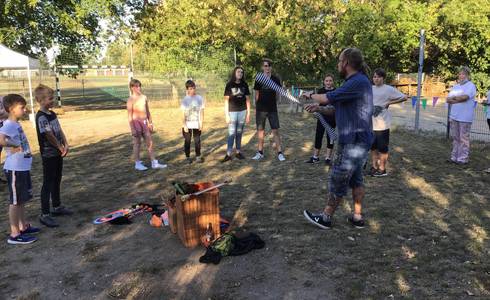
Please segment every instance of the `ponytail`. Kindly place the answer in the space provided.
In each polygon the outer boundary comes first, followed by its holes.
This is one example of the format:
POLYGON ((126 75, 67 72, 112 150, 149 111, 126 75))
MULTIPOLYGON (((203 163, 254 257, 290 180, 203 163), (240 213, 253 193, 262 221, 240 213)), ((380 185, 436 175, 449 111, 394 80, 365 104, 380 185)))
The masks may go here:
POLYGON ((343 55, 343 59, 347 61, 347 62, 351 67, 357 71, 364 73, 368 78, 371 71, 369 67, 365 62, 361 51, 357 48, 347 48, 342 51, 343 55))
POLYGON ((370 77, 371 70, 370 68, 367 64, 367 63, 363 62, 362 65, 362 66, 360 71, 366 75, 368 77, 370 77))

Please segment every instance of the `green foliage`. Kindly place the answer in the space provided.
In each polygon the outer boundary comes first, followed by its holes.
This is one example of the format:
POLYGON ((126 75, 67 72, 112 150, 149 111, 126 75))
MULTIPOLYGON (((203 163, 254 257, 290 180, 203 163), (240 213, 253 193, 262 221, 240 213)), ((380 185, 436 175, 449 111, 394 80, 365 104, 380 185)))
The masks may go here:
POLYGON ((107 0, 103 1, 93 0, 5 0, 0 2, 0 42, 18 51, 36 56, 55 45, 59 46, 61 54, 58 60, 62 64, 82 64, 93 53, 100 41, 97 40, 102 31, 99 21, 103 18, 112 18, 112 24, 117 26, 117 20, 116 16, 123 15, 123 0, 107 0))
MULTIPOLYGON (((399 72, 413 72, 417 70, 419 34, 421 28, 426 29, 426 60, 425 71, 449 78, 456 65, 468 65, 477 72, 490 73, 490 49, 487 45, 490 41, 490 4, 488 0, 473 0, 469 1, 445 0, 426 1, 418 0, 376 0, 338 1, 288 0, 210 1, 168 0, 145 8, 137 19, 139 31, 134 37, 136 42, 145 52, 152 68, 162 71, 209 67, 230 69, 230 52, 237 48, 239 60, 249 74, 257 71, 262 57, 269 57, 275 61, 275 69, 285 81, 297 83, 320 79, 325 72, 331 72, 335 70, 337 56, 343 48, 355 46, 364 52, 367 62, 372 68, 383 67, 390 73, 399 72)), ((490 88, 485 82, 480 88, 490 88)))
POLYGON ((471 75, 471 79, 474 84, 476 85, 477 91, 480 96, 486 96, 487 92, 490 91, 490 75, 487 73, 478 72, 471 75))
POLYGON ((428 52, 426 62, 428 71, 438 74, 446 78, 455 78, 458 66, 468 65, 472 70, 472 79, 476 84, 479 94, 485 94, 490 88, 490 49, 488 46, 490 42, 490 1, 486 0, 470 0, 465 2, 457 1, 435 1, 432 3, 434 15, 438 17, 431 25, 428 35, 428 52))
POLYGON ((101 50, 101 40, 111 41, 103 64, 129 65, 129 40, 133 43, 135 69, 160 73, 177 73, 195 77, 210 73, 226 78, 234 65, 234 51, 236 50, 238 63, 243 65, 249 78, 258 71, 263 56, 274 60, 274 69, 286 83, 303 84, 320 81, 325 72, 336 72, 336 58, 343 48, 355 46, 362 50, 371 68, 384 67, 390 74, 398 72, 417 72, 419 29, 426 29, 426 42, 424 71, 447 79, 453 77, 456 67, 468 64, 477 75, 480 89, 486 90, 490 87, 484 75, 490 72, 490 0, 348 0, 319 1, 315 0, 107 0, 8 0, 0 2, 0 41, 17 50, 29 53, 41 52, 55 44, 61 45, 60 62, 71 64, 93 61, 94 53, 101 50), (108 26, 101 26, 100 19, 105 19, 108 26))
POLYGON ((123 38, 119 38, 113 42, 108 45, 106 52, 103 59, 101 63, 103 65, 123 65, 130 66, 130 46, 128 42, 123 38))

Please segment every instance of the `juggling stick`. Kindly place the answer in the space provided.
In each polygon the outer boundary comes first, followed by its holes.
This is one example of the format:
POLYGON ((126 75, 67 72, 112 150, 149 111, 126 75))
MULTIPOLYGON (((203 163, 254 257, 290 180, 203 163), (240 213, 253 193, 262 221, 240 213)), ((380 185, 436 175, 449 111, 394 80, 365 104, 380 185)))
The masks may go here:
MULTIPOLYGON (((285 97, 289 100, 300 105, 304 105, 300 101, 290 94, 276 83, 268 77, 261 73, 257 73, 255 80, 273 90, 281 95, 285 97)), ((325 129, 328 135, 332 141, 336 140, 337 136, 335 130, 329 125, 321 114, 317 112, 313 113, 313 114, 320 122, 325 129)), ((302 92, 301 90, 300 95, 301 97, 302 92)))
POLYGON ((231 182, 232 180, 230 179, 223 182, 224 183, 217 184, 213 186, 207 188, 191 194, 182 195, 181 198, 182 201, 184 201, 190 198, 190 197, 197 196, 199 195, 210 191, 225 185, 231 182))

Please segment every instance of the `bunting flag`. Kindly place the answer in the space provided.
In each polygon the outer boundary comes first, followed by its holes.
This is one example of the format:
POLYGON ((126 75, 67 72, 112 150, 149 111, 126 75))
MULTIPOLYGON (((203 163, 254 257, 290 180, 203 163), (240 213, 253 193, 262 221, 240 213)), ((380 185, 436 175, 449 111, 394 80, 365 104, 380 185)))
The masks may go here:
MULTIPOLYGON (((302 104, 300 101, 294 97, 284 89, 278 85, 272 80, 263 73, 257 73, 255 80, 260 83, 273 90, 283 96, 287 99, 302 106, 302 104)), ((326 130, 326 132, 332 141, 337 140, 337 135, 334 129, 329 125, 321 114, 317 112, 313 113, 313 114, 320 122, 326 130)), ((298 89, 298 97, 302 94, 298 89)))
POLYGON ((415 106, 417 102, 417 96, 412 96, 412 108, 415 108, 415 106))
POLYGON ((432 105, 434 108, 436 104, 439 98, 440 97, 433 97, 432 100, 432 105))
POLYGON ((476 108, 477 104, 476 100, 475 102, 474 100, 473 107, 474 108, 476 108))
POLYGON ((422 98, 421 100, 423 109, 425 110, 427 106, 427 99, 426 98, 422 98))

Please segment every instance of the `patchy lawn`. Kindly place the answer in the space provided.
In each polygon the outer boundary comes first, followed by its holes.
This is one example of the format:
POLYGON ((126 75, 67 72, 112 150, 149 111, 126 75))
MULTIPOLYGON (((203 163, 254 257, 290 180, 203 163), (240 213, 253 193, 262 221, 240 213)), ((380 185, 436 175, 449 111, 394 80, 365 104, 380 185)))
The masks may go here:
MULTIPOLYGON (((328 166, 304 164, 313 146, 315 121, 309 116, 298 114, 281 114, 282 134, 287 161, 282 163, 275 158, 267 138, 266 159, 260 162, 250 160, 255 151, 256 140, 252 124, 246 128, 243 147, 247 160, 222 164, 219 160, 224 156, 226 128, 221 107, 206 108, 203 138, 204 163, 188 165, 183 162, 183 139, 180 134, 181 114, 177 108, 158 108, 153 111, 157 132, 154 136, 159 158, 170 165, 166 170, 137 172, 130 161, 131 147, 126 113, 122 110, 71 111, 59 117, 73 148, 65 161, 62 189, 63 203, 76 211, 75 216, 58 218, 62 226, 56 229, 43 228, 36 243, 25 246, 10 246, 4 241, 0 243, 0 298, 43 299, 124 299, 379 299, 394 298, 443 299, 490 298, 490 252, 488 232, 490 225, 490 176, 481 171, 490 166, 490 144, 473 144, 470 164, 464 167, 446 164, 450 144, 438 136, 426 136, 399 129, 393 130, 389 174, 386 178, 366 178, 365 215, 369 224, 362 230, 351 228, 344 218, 350 212, 351 200, 347 199, 336 214, 334 228, 324 232, 306 222, 301 214, 303 209, 319 210, 324 207, 327 187, 328 166), (172 193, 170 181, 220 181, 232 176, 234 183, 221 189, 221 210, 223 216, 233 221, 235 227, 258 233, 266 241, 266 248, 242 256, 224 258, 219 265, 202 265, 197 260, 204 252, 204 248, 186 249, 168 228, 158 229, 149 226, 147 216, 137 216, 133 224, 124 226, 102 225, 96 226, 91 223, 96 216, 140 201, 155 202, 172 193)), ((42 178, 40 157, 36 153, 32 173, 36 198, 27 205, 28 216, 36 226, 40 209, 39 196, 42 178)), ((37 141, 30 123, 24 122, 32 149, 37 150, 37 141)), ((0 215, 1 228, 4 238, 8 232, 8 220, 5 208, 0 215)), ((7 188, 3 185, 1 197, 7 198, 7 188)))

